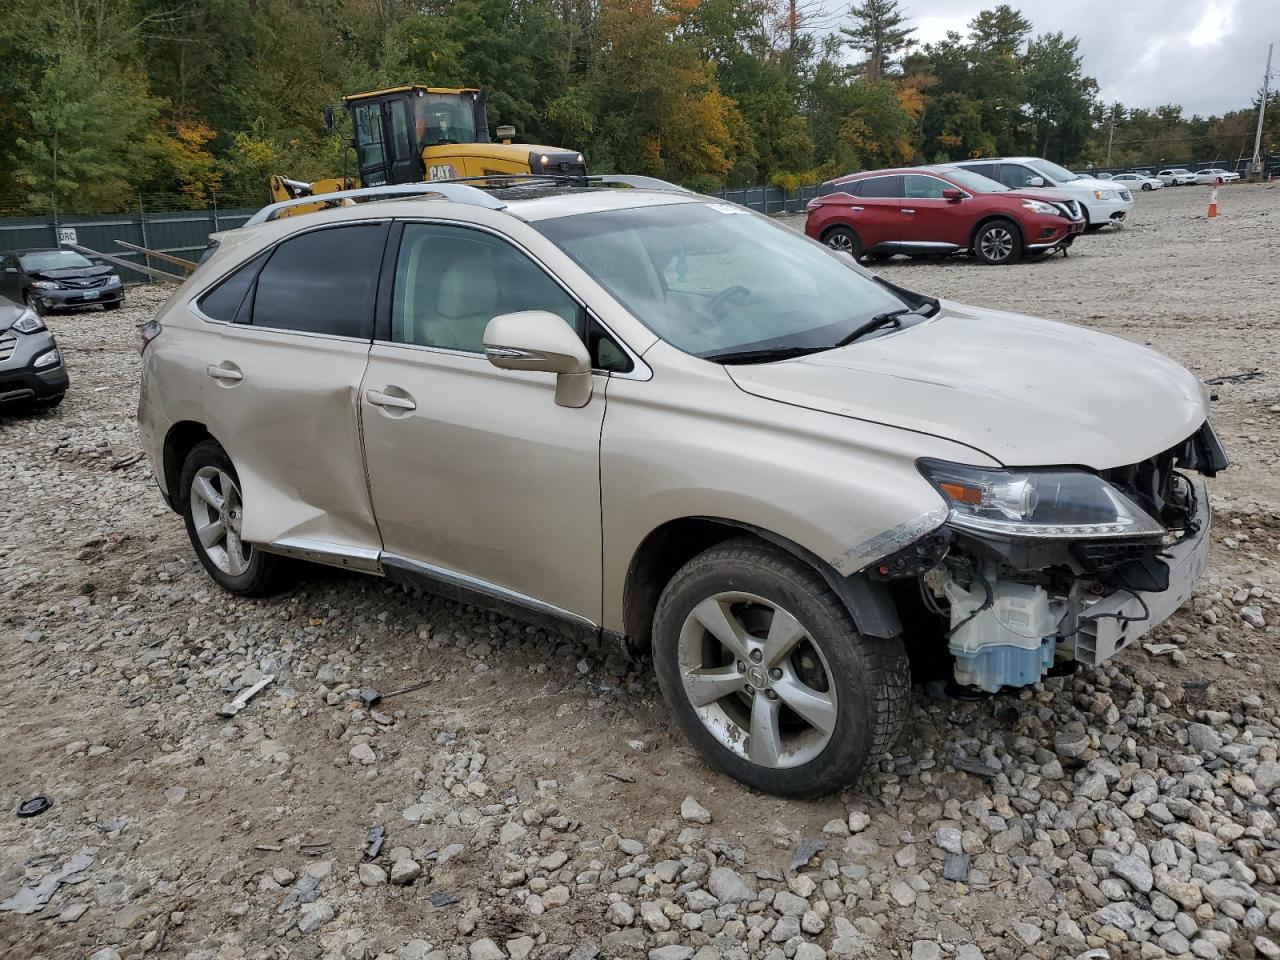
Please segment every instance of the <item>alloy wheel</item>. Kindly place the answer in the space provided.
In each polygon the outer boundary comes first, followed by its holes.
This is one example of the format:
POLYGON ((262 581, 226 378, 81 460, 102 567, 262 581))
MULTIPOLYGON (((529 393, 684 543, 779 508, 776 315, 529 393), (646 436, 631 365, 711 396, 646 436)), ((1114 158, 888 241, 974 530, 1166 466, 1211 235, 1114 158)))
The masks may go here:
POLYGON ((834 232, 827 238, 826 243, 830 248, 840 251, 850 253, 854 253, 854 245, 851 237, 847 234, 843 232, 834 232))
POLYGON ((678 668, 685 695, 705 728, 729 750, 757 765, 772 768, 796 767, 811 761, 828 746, 837 721, 837 696, 833 674, 818 644, 800 621, 776 603, 756 595, 739 592, 724 592, 708 597, 696 605, 683 623, 678 644, 678 668))
POLYGON ((980 242, 982 252, 985 258, 992 262, 998 262, 1008 258, 1012 252, 1014 244, 1014 238, 1008 229, 996 225, 984 232, 980 242))
POLYGON ((252 557, 253 547, 245 544, 241 541, 242 506, 240 492, 235 482, 227 472, 215 466, 204 466, 197 471, 191 483, 190 496, 191 513, 196 534, 205 553, 218 569, 232 576, 240 576, 248 570, 252 557))

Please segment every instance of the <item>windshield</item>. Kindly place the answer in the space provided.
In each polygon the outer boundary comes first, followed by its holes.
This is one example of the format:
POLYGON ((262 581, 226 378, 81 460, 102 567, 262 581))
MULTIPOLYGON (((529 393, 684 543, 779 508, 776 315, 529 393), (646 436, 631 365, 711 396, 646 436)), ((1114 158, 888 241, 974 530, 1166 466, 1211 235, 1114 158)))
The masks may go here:
POLYGON ((1027 164, 1050 180, 1058 182, 1067 182, 1079 179, 1077 175, 1064 168, 1046 160, 1037 158, 1026 162, 1027 164))
POLYGON ((445 143, 476 143, 473 105, 469 95, 427 93, 413 99, 416 127, 419 142, 423 147, 445 143))
POLYGON ((966 189, 976 193, 984 193, 1007 192, 1010 188, 995 180, 963 168, 942 168, 939 172, 966 189))
POLYGON ((733 204, 692 202, 575 215, 532 224, 595 278, 656 335, 686 353, 706 357, 750 350, 782 351, 829 348, 876 314, 903 308, 905 301, 862 270, 832 254, 795 232, 733 204))
POLYGON ((56 250, 21 255, 20 260, 23 268, 29 271, 36 271, 83 268, 94 266, 91 262, 81 255, 72 251, 56 250))

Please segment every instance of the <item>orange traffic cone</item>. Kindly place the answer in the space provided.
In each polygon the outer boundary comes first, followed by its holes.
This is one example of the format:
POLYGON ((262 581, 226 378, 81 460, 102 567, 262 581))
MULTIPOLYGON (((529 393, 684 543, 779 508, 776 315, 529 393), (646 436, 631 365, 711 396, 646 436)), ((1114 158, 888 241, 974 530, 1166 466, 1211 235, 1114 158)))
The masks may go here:
POLYGON ((1218 212, 1217 195, 1217 190, 1216 187, 1210 193, 1208 209, 1208 218, 1212 219, 1217 217, 1218 212))

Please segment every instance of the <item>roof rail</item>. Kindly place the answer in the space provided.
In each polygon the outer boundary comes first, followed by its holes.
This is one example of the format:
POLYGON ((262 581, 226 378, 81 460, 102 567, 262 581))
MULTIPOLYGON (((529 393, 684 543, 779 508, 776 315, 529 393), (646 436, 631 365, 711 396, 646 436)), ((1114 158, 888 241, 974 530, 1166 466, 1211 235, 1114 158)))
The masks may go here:
POLYGON ((640 175, 609 174, 611 175, 593 175, 587 177, 588 182, 606 185, 619 185, 633 188, 663 191, 692 192, 688 189, 661 179, 640 175))
POLYGON ((437 195, 449 200, 495 210, 505 209, 506 205, 479 188, 462 183, 454 183, 439 181, 429 181, 424 183, 378 186, 325 193, 275 203, 265 206, 247 220, 243 226, 248 227, 274 220, 286 209, 313 203, 328 203, 341 200, 384 199, 430 195, 437 195))

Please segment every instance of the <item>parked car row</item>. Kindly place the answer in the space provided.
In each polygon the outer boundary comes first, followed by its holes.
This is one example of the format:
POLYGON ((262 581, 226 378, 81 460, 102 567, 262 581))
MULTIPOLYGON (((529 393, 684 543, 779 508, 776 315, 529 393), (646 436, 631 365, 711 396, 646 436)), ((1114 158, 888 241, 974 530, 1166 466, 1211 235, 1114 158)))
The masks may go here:
POLYGON ((1010 264, 1029 254, 1042 255, 1067 249, 1082 232, 1123 221, 1132 205, 1132 195, 1126 184, 1113 184, 1081 177, 1041 158, 1006 158, 907 168, 859 172, 824 183, 821 195, 807 205, 806 235, 859 258, 879 259, 897 254, 933 256, 963 251, 988 264, 1010 264))
POLYGON ((113 268, 68 249, 44 248, 0 253, 0 415, 23 411, 38 406, 53 407, 61 402, 70 383, 66 365, 53 335, 42 318, 52 312, 101 305, 105 311, 118 309, 124 301, 123 283, 113 268))
POLYGON ((1185 168, 1177 167, 1163 169, 1153 175, 1150 170, 1141 169, 1119 174, 1101 172, 1094 174, 1077 174, 1083 177, 1093 176, 1097 179, 1128 185, 1139 185, 1143 191, 1157 189, 1166 186, 1173 186, 1199 184, 1229 183, 1241 180, 1240 174, 1218 167, 1208 168, 1194 172, 1185 168))

